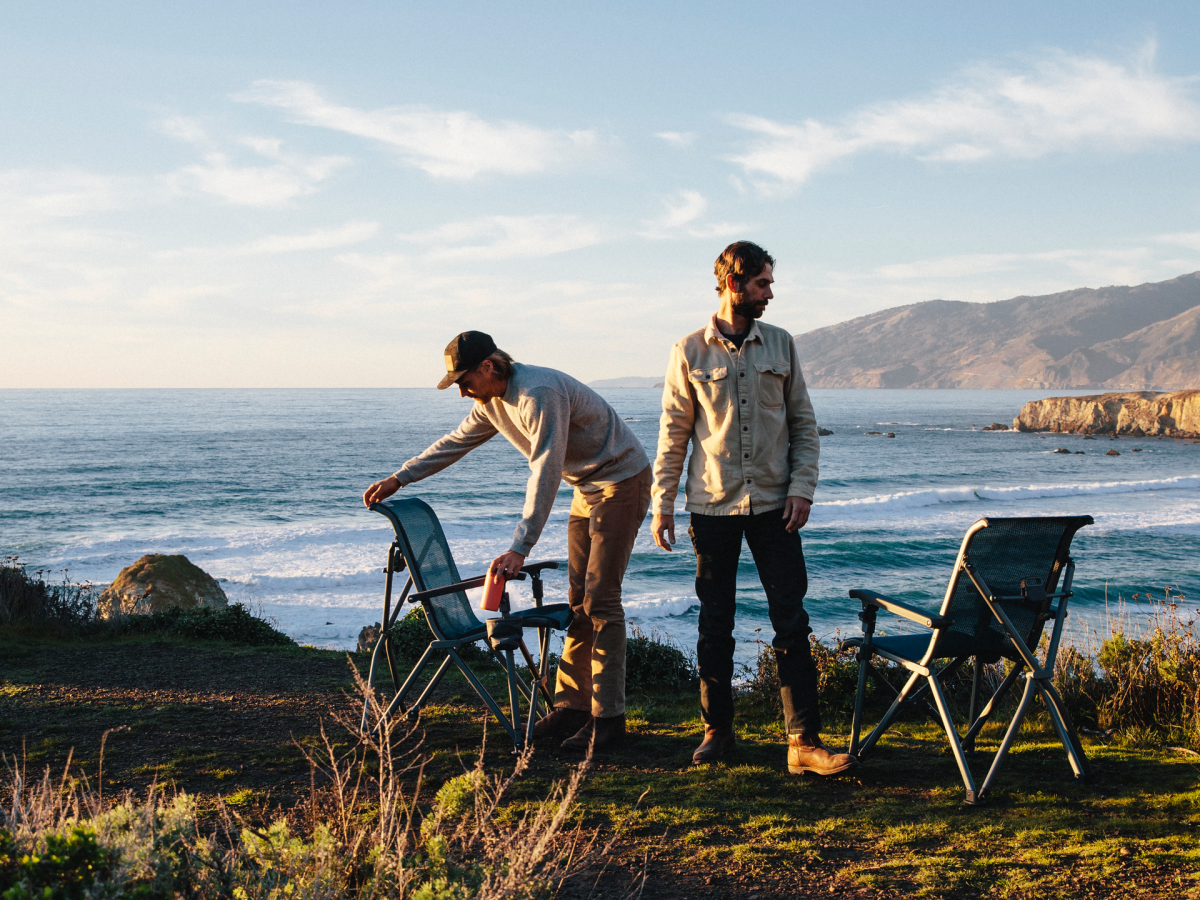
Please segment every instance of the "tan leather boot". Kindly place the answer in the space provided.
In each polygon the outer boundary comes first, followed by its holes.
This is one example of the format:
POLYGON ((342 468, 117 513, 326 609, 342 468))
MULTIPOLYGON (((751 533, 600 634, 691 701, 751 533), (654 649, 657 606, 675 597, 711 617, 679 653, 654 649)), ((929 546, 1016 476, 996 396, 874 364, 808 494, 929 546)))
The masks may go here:
POLYGON ((589 712, 566 707, 556 707, 535 724, 533 737, 538 738, 560 733, 574 733, 589 722, 591 717, 589 712))
POLYGON ((589 717, 589 721, 575 734, 561 744, 563 750, 587 752, 591 748, 594 753, 619 742, 625 736, 625 714, 613 717, 599 718, 589 717))
POLYGON ((706 724, 703 741, 693 754, 692 760, 694 764, 708 763, 717 761, 733 751, 735 744, 735 735, 732 725, 720 726, 710 726, 706 724))
POLYGON ((788 771, 793 774, 802 774, 806 772, 823 775, 833 775, 859 766, 859 759, 847 753, 836 754, 826 748, 818 735, 788 734, 788 771))

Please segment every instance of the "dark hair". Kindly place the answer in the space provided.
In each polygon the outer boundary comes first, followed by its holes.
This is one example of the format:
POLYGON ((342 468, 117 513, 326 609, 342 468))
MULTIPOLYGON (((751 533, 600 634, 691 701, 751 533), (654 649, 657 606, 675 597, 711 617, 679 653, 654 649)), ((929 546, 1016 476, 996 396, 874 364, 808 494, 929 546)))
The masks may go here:
POLYGON ((503 379, 508 380, 512 378, 515 373, 514 366, 514 360, 512 356, 503 350, 496 349, 477 366, 473 368, 477 371, 484 361, 491 361, 496 372, 503 379))
POLYGON ((744 285, 747 279, 755 277, 762 272, 766 265, 774 266, 775 260, 768 252, 758 245, 748 241, 739 241, 731 244, 725 248, 714 264, 714 270, 718 283, 716 289, 719 294, 725 289, 727 276, 732 275, 739 286, 744 285))

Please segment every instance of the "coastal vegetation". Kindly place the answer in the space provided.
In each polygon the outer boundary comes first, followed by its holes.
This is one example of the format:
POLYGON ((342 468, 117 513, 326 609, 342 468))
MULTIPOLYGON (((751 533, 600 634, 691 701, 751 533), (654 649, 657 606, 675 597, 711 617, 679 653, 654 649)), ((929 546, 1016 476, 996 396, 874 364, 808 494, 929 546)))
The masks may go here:
MULTIPOLYGON (((845 896, 1187 896, 1197 892, 1200 648, 1178 591, 1163 591, 1146 626, 1115 615, 1106 634, 1078 632, 1055 672, 1098 773, 1094 784, 1074 784, 1047 719, 1037 714, 1025 726, 988 808, 966 809, 943 736, 919 710, 905 718, 854 776, 826 781, 786 775, 772 656, 765 644, 744 677, 738 710, 739 751, 727 764, 689 766, 700 733, 692 660, 654 635, 632 635, 627 740, 620 749, 589 764, 542 745, 532 756, 513 756, 463 680, 449 675, 416 726, 395 722, 377 737, 359 735, 366 656, 250 640, 246 632, 191 634, 167 627, 121 630, 88 616, 88 589, 7 565, 0 597, 0 748, 5 756, 0 811, 0 895, 280 898, 558 896, 845 896)), ((850 655, 816 643, 829 743, 844 740, 856 666, 850 655)), ((979 743, 981 752, 997 746, 999 726, 988 726, 979 743)), ((428 634, 408 625, 419 654, 428 634)))

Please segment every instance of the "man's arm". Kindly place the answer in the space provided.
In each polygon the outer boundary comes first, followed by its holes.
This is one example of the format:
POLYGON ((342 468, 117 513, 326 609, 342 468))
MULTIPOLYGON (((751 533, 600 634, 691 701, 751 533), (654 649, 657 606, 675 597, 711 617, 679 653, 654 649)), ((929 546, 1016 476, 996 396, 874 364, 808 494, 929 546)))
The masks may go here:
POLYGON ((529 464, 531 470, 521 519, 516 528, 510 553, 526 557, 539 538, 552 507, 560 486, 567 447, 571 411, 569 399, 557 391, 543 388, 528 393, 522 400, 519 412, 531 437, 529 464))
POLYGON ((416 457, 409 460, 395 474, 373 484, 364 492, 363 501, 367 507, 392 495, 401 487, 426 478, 456 462, 472 449, 484 443, 497 434, 497 430, 481 411, 480 404, 475 404, 471 412, 455 430, 437 441, 416 457))
POLYGON ((802 527, 807 521, 818 480, 820 443, 815 415, 804 378, 794 341, 789 341, 791 370, 786 400, 789 441, 789 460, 790 480, 784 515, 788 518, 788 530, 793 531, 802 527))
POLYGON ((664 382, 662 401, 663 406, 656 457, 653 465, 652 510, 652 532, 656 545, 669 552, 675 541, 674 508, 688 445, 694 430, 694 400, 688 380, 688 365, 679 344, 673 346, 664 382))

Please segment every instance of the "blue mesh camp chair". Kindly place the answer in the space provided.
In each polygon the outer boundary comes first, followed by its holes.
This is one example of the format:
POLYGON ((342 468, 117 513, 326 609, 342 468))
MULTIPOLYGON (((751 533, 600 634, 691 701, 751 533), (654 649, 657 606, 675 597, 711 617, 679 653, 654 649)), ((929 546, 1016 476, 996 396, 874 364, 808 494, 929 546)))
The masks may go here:
MULTIPOLYGON (((501 603, 501 618, 481 622, 476 616, 464 591, 484 585, 486 574, 466 580, 461 579, 436 514, 426 503, 414 496, 375 503, 369 508, 388 517, 396 536, 388 550, 382 630, 372 654, 368 682, 373 687, 380 655, 385 659, 394 685, 400 685, 382 716, 386 718, 398 710, 413 719, 453 662, 512 738, 518 750, 532 743, 533 727, 540 713, 539 697, 551 708, 548 643, 551 630, 566 630, 574 616, 567 603, 543 605, 542 571, 559 567, 557 560, 527 564, 515 580, 531 579, 535 608, 511 613, 506 593, 501 603), (434 638, 402 685, 396 665, 398 658, 391 636, 406 603, 420 603, 434 638), (460 655, 462 647, 484 640, 492 656, 504 666, 507 676, 510 713, 506 713, 460 655), (445 657, 412 706, 406 707, 405 700, 436 653, 445 652, 445 657), (539 661, 535 663, 523 639, 524 628, 537 628, 539 635, 539 661), (393 575, 406 570, 409 577, 397 602, 392 606, 393 575), (526 681, 514 659, 519 650, 529 677, 526 681), (521 699, 529 710, 524 727, 521 721, 521 699)), ((367 728, 368 709, 364 707, 362 727, 367 728)))
POLYGON ((851 590, 850 596, 861 601, 862 635, 842 642, 842 647, 858 647, 859 673, 849 752, 864 758, 902 710, 930 693, 966 788, 966 802, 973 805, 984 800, 1036 694, 1042 698, 1077 780, 1088 777, 1091 770, 1067 710, 1052 681, 1075 568, 1068 551, 1077 530, 1094 522, 1090 516, 1034 518, 983 518, 973 524, 964 538, 938 614, 927 613, 870 590, 851 590), (1024 692, 984 781, 977 792, 967 761, 977 735, 1018 679, 1025 678, 1024 692), (945 697, 944 681, 973 659, 973 673, 966 732, 960 739, 945 697), (895 700, 865 741, 859 742, 867 677, 896 694, 895 700), (890 636, 876 636, 876 616, 880 608, 924 627, 928 632, 890 636), (979 710, 982 665, 1010 659, 1012 666, 984 708, 979 710), (892 661, 910 673, 898 693, 871 664, 876 656, 892 661), (1036 654, 1046 622, 1054 624, 1041 661, 1036 654), (951 660, 938 669, 937 661, 951 660))

